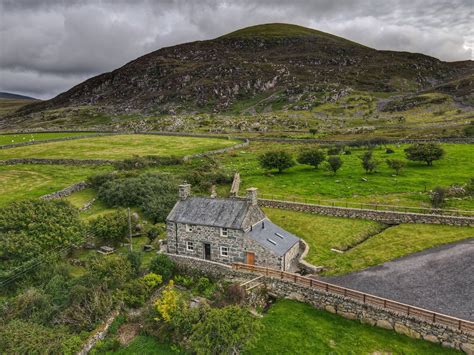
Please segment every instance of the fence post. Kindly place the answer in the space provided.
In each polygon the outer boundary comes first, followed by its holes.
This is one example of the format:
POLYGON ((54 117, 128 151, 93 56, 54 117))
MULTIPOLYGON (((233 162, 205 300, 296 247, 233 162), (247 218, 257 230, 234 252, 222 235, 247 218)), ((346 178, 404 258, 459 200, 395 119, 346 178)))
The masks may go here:
POLYGON ((408 306, 407 309, 407 315, 410 315, 410 306, 408 306))
POLYGON ((329 286, 326 282, 326 292, 330 291, 329 290, 329 286))
POLYGON ((297 283, 297 276, 298 275, 294 274, 294 282, 297 283))
POLYGON ((363 302, 365 305, 366 301, 366 295, 364 292, 363 297, 363 302))
POLYGON ((313 285, 311 277, 310 280, 310 287, 314 286, 313 285))
POLYGON ((283 279, 283 271, 281 271, 281 279, 283 279))

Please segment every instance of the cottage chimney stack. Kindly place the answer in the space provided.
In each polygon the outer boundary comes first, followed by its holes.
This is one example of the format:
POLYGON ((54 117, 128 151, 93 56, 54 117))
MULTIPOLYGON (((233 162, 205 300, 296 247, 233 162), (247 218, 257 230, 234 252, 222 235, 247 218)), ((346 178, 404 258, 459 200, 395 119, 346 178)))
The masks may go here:
POLYGON ((256 206, 258 202, 257 197, 257 193, 258 189, 253 187, 251 188, 249 188, 245 191, 247 191, 247 199, 250 201, 251 205, 255 205, 256 206))
POLYGON ((179 185, 179 196, 180 200, 186 200, 191 194, 191 185, 186 183, 182 183, 184 184, 179 185))

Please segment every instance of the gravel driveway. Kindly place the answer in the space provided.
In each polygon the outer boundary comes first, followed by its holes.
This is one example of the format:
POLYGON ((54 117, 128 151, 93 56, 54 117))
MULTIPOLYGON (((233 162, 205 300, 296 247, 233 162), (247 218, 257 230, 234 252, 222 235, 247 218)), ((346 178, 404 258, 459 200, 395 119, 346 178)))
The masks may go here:
POLYGON ((453 316, 467 320, 474 321, 474 238, 463 241, 429 249, 360 271, 341 276, 324 278, 326 281, 386 298, 453 316))

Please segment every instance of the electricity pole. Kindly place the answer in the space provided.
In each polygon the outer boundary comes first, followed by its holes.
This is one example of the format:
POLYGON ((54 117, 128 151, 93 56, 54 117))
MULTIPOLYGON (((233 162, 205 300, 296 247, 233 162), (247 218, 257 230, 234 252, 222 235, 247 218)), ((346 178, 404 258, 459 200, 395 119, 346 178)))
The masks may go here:
POLYGON ((132 238, 132 234, 131 219, 130 208, 128 208, 128 217, 129 233, 129 239, 130 251, 133 251, 132 238))

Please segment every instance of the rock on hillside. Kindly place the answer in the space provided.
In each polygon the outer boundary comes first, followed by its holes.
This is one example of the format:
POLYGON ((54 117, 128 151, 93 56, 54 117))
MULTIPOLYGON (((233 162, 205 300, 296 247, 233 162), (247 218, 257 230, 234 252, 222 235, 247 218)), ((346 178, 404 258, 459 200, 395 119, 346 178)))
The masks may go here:
POLYGON ((334 99, 351 89, 382 92, 412 92, 429 89, 460 78, 474 70, 473 61, 449 63, 421 54, 375 50, 330 34, 294 25, 280 24, 270 24, 249 27, 212 40, 194 42, 161 49, 143 56, 114 71, 94 77, 80 84, 50 100, 25 106, 16 115, 22 115, 54 108, 90 105, 99 106, 106 111, 117 113, 136 112, 158 114, 173 114, 179 112, 222 112, 230 109, 236 102, 269 96, 276 92, 290 101, 312 100, 320 93, 329 93, 334 99))

